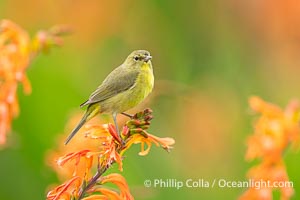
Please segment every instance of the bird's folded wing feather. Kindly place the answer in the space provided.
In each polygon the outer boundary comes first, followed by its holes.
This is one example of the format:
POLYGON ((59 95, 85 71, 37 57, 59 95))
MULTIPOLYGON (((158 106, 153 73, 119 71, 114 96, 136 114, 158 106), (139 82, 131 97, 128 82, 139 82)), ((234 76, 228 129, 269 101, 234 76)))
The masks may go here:
POLYGON ((88 100, 80 105, 81 107, 90 104, 103 101, 112 97, 120 93, 129 89, 134 86, 135 83, 138 76, 139 72, 134 70, 127 70, 123 68, 119 67, 117 68, 111 72, 103 82, 91 95, 88 100))

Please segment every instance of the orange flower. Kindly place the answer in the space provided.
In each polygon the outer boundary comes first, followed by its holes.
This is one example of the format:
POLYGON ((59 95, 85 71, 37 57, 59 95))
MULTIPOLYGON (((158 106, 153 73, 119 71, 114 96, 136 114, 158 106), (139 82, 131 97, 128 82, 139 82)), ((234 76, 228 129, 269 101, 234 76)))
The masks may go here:
POLYGON ((82 159, 84 158, 85 159, 86 167, 86 171, 87 173, 90 169, 92 165, 93 159, 93 152, 90 152, 90 150, 83 150, 78 152, 72 153, 70 153, 64 156, 59 158, 57 162, 57 163, 59 166, 63 166, 66 162, 71 162, 69 161, 75 160, 75 165, 74 176, 77 175, 77 167, 82 159))
MULTIPOLYGON (((128 200, 133 199, 125 179, 119 174, 115 173, 104 176, 103 175, 111 166, 112 164, 117 163, 119 166, 119 170, 122 171, 122 154, 134 144, 141 143, 141 149, 140 155, 144 155, 148 154, 152 143, 162 147, 168 151, 175 142, 173 138, 160 138, 146 132, 150 125, 152 111, 149 109, 138 113, 131 118, 122 129, 121 138, 117 135, 116 128, 111 124, 102 124, 98 125, 92 124, 94 120, 80 130, 78 135, 82 135, 84 133, 87 142, 80 140, 80 142, 75 141, 80 137, 75 137, 71 144, 75 144, 76 150, 66 154, 65 156, 58 158, 57 163, 60 167, 69 164, 69 169, 72 173, 71 177, 80 177, 81 185, 81 190, 70 190, 66 189, 70 182, 67 181, 65 184, 54 189, 50 193, 50 197, 54 196, 58 199, 63 199, 64 195, 70 198, 75 198, 87 200, 105 199, 128 200), (118 191, 110 189, 103 186, 109 182, 114 184, 118 187, 118 191), (91 177, 92 168, 96 169, 96 173, 91 177), (145 143, 149 147, 145 150, 145 143), (97 149, 92 145, 97 144, 97 149), (97 143, 90 143, 87 141, 92 141, 97 143), (85 146, 83 148, 83 142, 85 146)), ((58 171, 57 167, 54 168, 58 171)))
MULTIPOLYGON (((294 191, 292 187, 292 185, 288 185, 289 181, 289 180, 284 163, 282 160, 278 160, 277 163, 269 163, 265 162, 261 164, 250 169, 248 173, 248 177, 252 179, 254 181, 259 181, 263 180, 264 182, 268 182, 268 186, 261 188, 265 190, 263 191, 269 190, 271 194, 273 189, 277 189, 280 190, 281 194, 281 199, 288 199, 293 195, 294 191), (283 185, 285 186, 283 187, 276 187, 279 183, 283 185)), ((254 189, 257 191, 257 194, 261 194, 261 193, 258 189, 254 189)))
POLYGON ((139 153, 139 155, 144 156, 148 154, 151 148, 153 142, 156 146, 157 146, 161 145, 163 148, 169 152, 172 147, 170 146, 174 144, 175 144, 175 140, 172 138, 160 138, 145 132, 146 137, 143 135, 139 134, 135 134, 131 136, 126 144, 126 149, 130 148, 131 145, 141 143, 141 150, 139 153), (145 148, 145 143, 147 146, 146 150, 145 148))
POLYGON ((81 184, 81 178, 77 176, 76 176, 71 179, 63 184, 55 188, 49 192, 48 192, 47 196, 47 200, 69 200, 71 196, 76 196, 80 188, 81 184))
MULTIPOLYGON (((74 137, 70 145, 64 145, 62 140, 65 140, 65 136, 63 134, 58 140, 59 148, 55 151, 51 151, 47 154, 46 159, 47 157, 46 163, 50 166, 58 173, 58 177, 62 180, 65 180, 71 176, 75 175, 82 177, 86 176, 87 179, 90 175, 86 173, 89 165, 94 165, 97 160, 97 155, 92 156, 94 152, 99 153, 99 143, 106 141, 106 136, 112 137, 109 134, 105 135, 107 132, 99 127, 100 128, 94 129, 93 127, 95 123, 102 123, 98 118, 95 118, 90 121, 90 123, 79 130, 77 137, 74 137), (79 152, 83 152, 88 151, 90 152, 86 155, 80 154, 84 157, 80 158, 80 163, 76 163, 76 159, 74 158, 71 160, 66 160, 62 164, 62 160, 66 159, 68 154, 73 153, 74 155, 79 152), (97 130, 99 133, 91 133, 91 130, 97 130)), ((76 124, 81 117, 81 114, 77 113, 70 120, 65 129, 68 134, 76 124)))
MULTIPOLYGON (((94 119, 89 124, 85 126, 79 131, 78 135, 84 135, 84 141, 79 137, 75 137, 72 143, 76 146, 66 145, 68 146, 62 145, 63 153, 71 151, 71 153, 67 153, 63 156, 57 158, 58 153, 53 152, 49 154, 50 165, 63 177, 67 177, 71 175, 77 175, 82 177, 84 176, 86 180, 91 176, 90 171, 93 165, 93 164, 102 165, 98 167, 106 167, 110 165, 115 162, 119 164, 120 171, 122 171, 122 161, 121 157, 116 149, 115 140, 110 133, 108 127, 112 125, 106 124, 96 125, 93 123, 101 121, 94 119), (51 160, 56 159, 58 161, 53 166, 51 160), (64 170, 62 171, 61 166, 64 170)), ((79 118, 75 115, 75 119, 79 118)), ((71 121, 77 121, 72 119, 71 121)))
POLYGON ((240 198, 240 200, 257 199, 272 199, 272 190, 278 189, 281 193, 281 199, 290 199, 294 192, 293 188, 289 181, 285 166, 283 162, 279 162, 276 164, 270 165, 270 163, 263 163, 250 169, 248 173, 248 177, 254 182, 261 183, 260 187, 258 188, 254 187, 255 185, 247 190, 240 198), (281 187, 277 187, 281 185, 279 184, 283 185, 281 187))
MULTIPOLYGON (((99 192, 108 197, 110 198, 108 199, 125 200, 130 200, 134 199, 130 193, 128 185, 124 177, 119 174, 115 173, 113 173, 106 176, 102 177, 100 182, 98 183, 102 186, 96 187, 90 191, 87 192, 93 192, 91 193, 98 192, 99 192), (102 185, 108 182, 115 184, 119 188, 120 192, 113 191, 103 187, 102 185)), ((84 200, 90 199, 94 199, 93 196, 89 196, 92 198, 85 198, 84 200)))
POLYGON ((66 31, 69 31, 65 28, 60 30, 57 28, 41 32, 31 41, 28 35, 28 33, 16 24, 8 20, 1 20, 0 23, 0 145, 6 144, 6 134, 10 131, 12 119, 18 116, 19 112, 19 106, 17 96, 17 87, 20 82, 23 86, 24 94, 31 94, 31 85, 26 75, 26 71, 29 66, 31 61, 40 51, 44 51, 52 46, 61 44, 61 39, 59 36, 66 31), (44 37, 40 36, 44 34, 44 37))
POLYGON ((239 198, 244 200, 249 199, 272 199, 272 190, 279 189, 281 193, 281 199, 289 199, 293 194, 293 189, 289 184, 279 188, 273 187, 275 183, 281 182, 282 183, 286 183, 289 181, 284 162, 282 157, 285 150, 290 145, 298 145, 300 132, 299 119, 300 110, 299 103, 293 100, 284 110, 273 104, 268 103, 257 97, 252 97, 249 101, 251 108, 255 111, 262 114, 257 120, 254 126, 254 134, 247 139, 247 147, 246 160, 252 160, 258 157, 261 161, 260 164, 251 168, 248 173, 248 178, 255 181, 263 180, 269 183, 268 187, 258 188, 250 188, 239 198))
POLYGON ((93 192, 99 192, 103 195, 98 195, 94 194, 90 196, 83 198, 83 200, 126 200, 126 198, 122 198, 117 192, 106 188, 102 188, 100 187, 98 188, 93 190, 93 192))
MULTIPOLYGON (((108 167, 115 162, 119 164, 119 170, 122 171, 122 160, 120 155, 118 151, 120 150, 120 140, 117 135, 115 127, 111 124, 101 124, 103 125, 98 125, 88 126, 87 131, 87 136, 92 138, 95 139, 100 139, 101 141, 99 148, 102 151, 98 152, 100 156, 98 163, 99 162, 100 167, 108 167)), ((96 152, 93 153, 96 154, 96 152)))
POLYGON ((8 20, 2 20, 0 23, 0 92, 0 145, 5 144, 6 140, 6 135, 10 130, 11 122, 14 117, 18 116, 19 110, 17 98, 16 93, 17 89, 17 85, 20 81, 23 84, 24 92, 28 94, 31 92, 31 87, 29 82, 26 76, 25 71, 29 64, 29 53, 28 49, 29 43, 29 38, 28 34, 17 25, 12 22, 8 20))

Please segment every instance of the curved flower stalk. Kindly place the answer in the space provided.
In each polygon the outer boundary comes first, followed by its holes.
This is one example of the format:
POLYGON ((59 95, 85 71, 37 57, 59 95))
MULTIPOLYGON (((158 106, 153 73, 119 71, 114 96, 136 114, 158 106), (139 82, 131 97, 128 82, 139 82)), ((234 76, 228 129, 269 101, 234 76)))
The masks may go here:
POLYGON ((254 125, 254 134, 249 137, 247 141, 247 147, 246 160, 250 161, 254 159, 259 159, 260 163, 256 166, 252 167, 248 172, 248 178, 253 182, 262 183, 258 189, 254 183, 240 198, 240 200, 261 199, 272 200, 272 190, 279 190, 281 195, 282 200, 289 200, 294 193, 293 186, 289 180, 283 158, 285 150, 290 146, 294 147, 299 146, 300 128, 299 121, 300 123, 300 110, 299 103, 295 101, 291 101, 288 105, 285 110, 283 110, 274 104, 268 103, 257 97, 252 97, 249 101, 251 108, 261 116, 256 121, 254 125))
POLYGON ((141 144, 141 150, 139 155, 144 156, 148 154, 152 144, 163 147, 169 152, 175 142, 173 138, 160 138, 148 133, 147 130, 149 128, 152 117, 152 110, 147 109, 134 115, 123 127, 121 133, 121 137, 120 139, 113 124, 100 124, 92 125, 91 123, 85 126, 80 132, 85 134, 85 140, 80 142, 88 144, 89 140, 95 142, 86 146, 85 148, 79 147, 77 151, 70 152, 65 155, 58 158, 56 164, 59 166, 63 167, 68 164, 73 167, 67 169, 71 171, 71 177, 61 185, 60 185, 48 192, 47 197, 48 200, 60 200, 64 199, 85 200, 99 200, 103 199, 122 200, 129 200, 134 199, 129 190, 129 187, 124 177, 117 173, 105 175, 104 174, 115 162, 119 167, 119 171, 123 170, 122 163, 124 153, 134 144, 141 144), (113 183, 117 188, 110 188, 106 186, 106 183, 113 183), (97 148, 94 147, 96 141, 97 148))
POLYGON ((24 94, 31 94, 31 85, 26 75, 26 71, 37 54, 42 51, 48 51, 53 45, 62 45, 62 40, 60 36, 70 31, 66 26, 60 26, 54 27, 47 31, 39 31, 34 38, 30 39, 28 33, 16 24, 9 20, 0 20, 0 145, 6 144, 6 136, 11 128, 12 119, 18 116, 19 112, 19 107, 17 95, 17 87, 20 82, 23 86, 24 94))

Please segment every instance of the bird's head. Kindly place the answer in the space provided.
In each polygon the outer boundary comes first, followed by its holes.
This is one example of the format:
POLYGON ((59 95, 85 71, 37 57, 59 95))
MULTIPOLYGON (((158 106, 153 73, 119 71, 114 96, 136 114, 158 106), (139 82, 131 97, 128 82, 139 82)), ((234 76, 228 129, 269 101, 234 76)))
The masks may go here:
POLYGON ((152 57, 148 51, 144 50, 138 50, 134 51, 129 55, 125 61, 126 64, 130 66, 141 66, 145 63, 147 63, 151 65, 151 61, 152 57))

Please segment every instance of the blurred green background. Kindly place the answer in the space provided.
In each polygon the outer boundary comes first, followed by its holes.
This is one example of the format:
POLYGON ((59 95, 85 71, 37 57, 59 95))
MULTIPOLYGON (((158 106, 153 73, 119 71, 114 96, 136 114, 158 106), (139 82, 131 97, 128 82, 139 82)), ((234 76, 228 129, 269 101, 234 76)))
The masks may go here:
MULTIPOLYGON (((24 96, 20 87, 19 94, 21 114, 13 123, 13 130, 9 137, 9 147, 0 151, 0 199, 12 200, 19 199, 44 199, 49 185, 59 183, 55 173, 46 165, 45 158, 48 151, 57 147, 57 137, 63 133, 68 119, 74 111, 84 112, 78 107, 100 83, 112 69, 122 63, 126 56, 135 49, 148 49, 152 54, 156 80, 155 90, 146 106, 153 108, 155 117, 150 132, 159 136, 170 136, 176 139, 175 148, 169 154, 160 148, 153 147, 149 155, 145 157, 138 156, 139 147, 130 149, 124 162, 124 176, 127 180, 135 199, 237 199, 245 189, 239 188, 184 188, 179 190, 172 188, 145 188, 143 184, 146 179, 176 179, 182 181, 190 178, 197 180, 202 178, 209 181, 222 178, 229 180, 246 180, 245 175, 247 170, 256 163, 247 163, 244 159, 246 148, 245 141, 252 131, 253 117, 249 111, 248 98, 253 94, 284 107, 291 99, 300 97, 300 58, 300 4, 296 1, 258 1, 219 0, 203 1, 192 0, 182 1, 162 0, 127 1, 117 0, 110 1, 48 0, 41 1, 35 0, 0 0, 0 17, 12 20, 28 31, 32 35, 41 29, 45 29, 57 24, 70 24, 76 32, 66 38, 63 47, 54 49, 47 55, 42 55, 35 59, 28 71, 33 90, 31 96, 24 96)), ((300 161, 297 154, 288 150, 285 159, 290 180, 294 182, 295 194, 292 199, 299 199, 300 185, 298 168, 300 161)))

